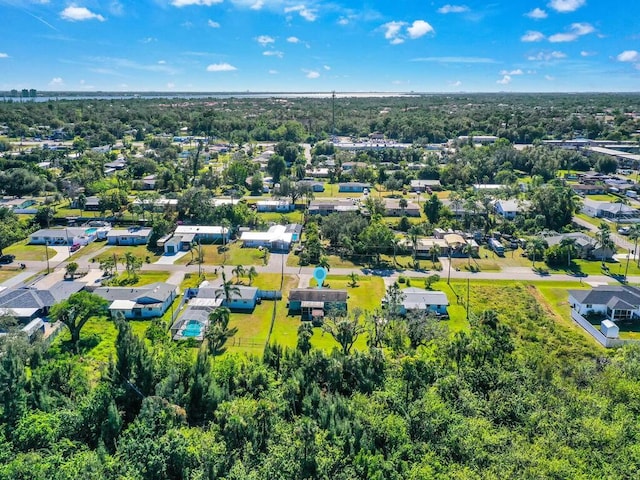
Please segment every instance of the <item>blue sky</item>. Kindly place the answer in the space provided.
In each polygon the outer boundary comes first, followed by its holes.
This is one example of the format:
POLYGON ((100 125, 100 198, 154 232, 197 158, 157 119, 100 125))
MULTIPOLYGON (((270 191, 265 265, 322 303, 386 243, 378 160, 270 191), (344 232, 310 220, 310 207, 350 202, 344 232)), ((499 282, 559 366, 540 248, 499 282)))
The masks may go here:
POLYGON ((0 90, 27 88, 80 91, 385 91, 446 92, 469 91, 640 91, 640 0, 513 0, 444 2, 424 0, 369 1, 323 0, 74 0, 0 0, 0 14, 3 30, 0 39, 0 90))

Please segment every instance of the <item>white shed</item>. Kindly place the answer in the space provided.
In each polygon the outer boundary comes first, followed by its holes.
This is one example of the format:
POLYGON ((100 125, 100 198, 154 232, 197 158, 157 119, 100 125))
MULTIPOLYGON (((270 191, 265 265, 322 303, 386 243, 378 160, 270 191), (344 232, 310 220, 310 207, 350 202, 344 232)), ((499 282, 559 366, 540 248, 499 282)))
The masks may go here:
POLYGON ((608 338, 619 338, 619 328, 613 321, 606 319, 601 322, 601 331, 604 336, 608 338))

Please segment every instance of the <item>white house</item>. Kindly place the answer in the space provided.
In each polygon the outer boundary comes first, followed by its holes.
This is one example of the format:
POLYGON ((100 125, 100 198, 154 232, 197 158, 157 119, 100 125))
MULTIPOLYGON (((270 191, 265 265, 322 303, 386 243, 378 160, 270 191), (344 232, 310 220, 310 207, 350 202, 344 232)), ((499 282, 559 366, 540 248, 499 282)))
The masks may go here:
POLYGON ((524 203, 516 199, 511 199, 507 200, 497 200, 494 205, 495 212, 504 218, 509 220, 513 220, 518 214, 523 212, 526 206, 524 203))
POLYGON ((98 229, 93 227, 70 227, 59 229, 41 229, 31 234, 29 243, 33 245, 67 246, 78 245, 86 245, 96 240, 98 229))
POLYGON ((419 288, 412 287, 402 290, 402 302, 400 308, 400 312, 403 316, 411 312, 418 312, 433 313, 440 316, 448 316, 447 309, 449 302, 445 293, 440 291, 431 291, 419 288))
POLYGON ((601 285, 588 290, 569 290, 569 306, 578 313, 583 316, 593 313, 601 314, 614 322, 623 321, 640 320, 640 288, 626 285, 601 285))
POLYGON ((620 203, 615 203, 603 201, 597 201, 586 198, 583 203, 582 212, 591 217, 596 218, 603 218, 623 222, 625 221, 630 222, 640 221, 640 211, 630 206, 620 203))
POLYGON ((229 229, 225 227, 219 226, 182 225, 181 225, 174 230, 174 235, 184 236, 185 235, 193 235, 193 241, 204 243, 215 243, 229 240, 229 229))
POLYGON ((419 205, 413 202, 408 201, 406 207, 402 208, 400 205, 400 199, 384 199, 385 213, 386 216, 403 216, 405 215, 409 217, 420 217, 421 214, 421 210, 419 205))
POLYGON ((261 247, 266 248, 272 251, 289 251, 292 243, 298 240, 302 229, 301 225, 293 224, 288 225, 275 225, 271 227, 265 232, 251 231, 242 233, 240 240, 242 243, 243 247, 250 247, 254 248, 261 247))
POLYGON ((145 228, 133 227, 135 228, 123 229, 113 229, 108 232, 106 236, 108 245, 147 245, 152 233, 152 228, 145 228))
MULTIPOLYGON (((228 301, 225 297, 224 291, 222 287, 201 286, 198 290, 196 298, 190 301, 189 305, 194 306, 202 303, 199 302, 210 300, 220 300, 219 305, 226 307, 233 311, 252 311, 260 300, 258 295, 259 291, 256 287, 238 285, 233 287, 238 289, 231 293, 228 301)), ((213 305, 213 303, 204 303, 207 305, 213 305)))
POLYGON ((256 202, 256 208, 258 212, 277 212, 286 213, 290 212, 294 210, 294 206, 289 199, 280 199, 278 200, 264 200, 256 202))
POLYGON ((109 310, 112 316, 122 314, 125 318, 130 319, 150 318, 162 316, 171 305, 177 294, 177 287, 171 284, 159 282, 140 287, 101 287, 92 292, 110 302, 109 310))

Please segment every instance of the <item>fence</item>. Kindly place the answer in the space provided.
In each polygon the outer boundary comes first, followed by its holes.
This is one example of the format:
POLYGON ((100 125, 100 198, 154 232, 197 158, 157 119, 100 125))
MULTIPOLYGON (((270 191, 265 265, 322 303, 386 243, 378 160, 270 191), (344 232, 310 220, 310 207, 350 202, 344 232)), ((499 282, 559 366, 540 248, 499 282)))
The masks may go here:
POLYGON ((258 290, 257 295, 260 298, 264 300, 278 300, 282 299, 282 292, 279 290, 258 290))
POLYGON ((575 310, 571 309, 571 318, 582 327, 594 338, 602 345, 606 348, 611 348, 623 346, 624 344, 631 343, 638 343, 638 340, 628 340, 608 338, 597 329, 575 310))

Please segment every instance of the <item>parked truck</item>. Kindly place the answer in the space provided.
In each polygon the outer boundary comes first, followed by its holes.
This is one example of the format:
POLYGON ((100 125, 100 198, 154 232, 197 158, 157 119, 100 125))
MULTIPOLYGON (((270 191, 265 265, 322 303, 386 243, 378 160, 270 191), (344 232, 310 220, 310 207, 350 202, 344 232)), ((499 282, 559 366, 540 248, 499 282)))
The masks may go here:
POLYGON ((504 247, 499 240, 498 240, 494 238, 490 238, 488 242, 488 245, 490 249, 500 256, 504 256, 504 247))

